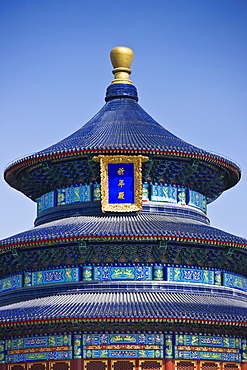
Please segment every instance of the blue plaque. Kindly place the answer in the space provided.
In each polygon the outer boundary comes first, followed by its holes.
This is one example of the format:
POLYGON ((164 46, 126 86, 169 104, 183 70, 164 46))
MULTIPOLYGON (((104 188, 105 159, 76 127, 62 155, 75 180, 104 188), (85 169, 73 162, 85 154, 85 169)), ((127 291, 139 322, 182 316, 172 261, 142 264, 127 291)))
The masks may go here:
POLYGON ((109 200, 109 204, 134 203, 134 163, 108 163, 108 182, 109 200))

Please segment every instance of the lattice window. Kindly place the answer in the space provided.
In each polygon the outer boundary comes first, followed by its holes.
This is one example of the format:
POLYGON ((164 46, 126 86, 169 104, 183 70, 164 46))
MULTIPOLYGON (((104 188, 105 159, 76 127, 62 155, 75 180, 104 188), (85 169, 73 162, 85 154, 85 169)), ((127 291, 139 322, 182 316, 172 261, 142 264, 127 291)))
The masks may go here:
POLYGON ((65 362, 56 362, 58 363, 53 363, 52 370, 69 370, 69 363, 65 362))
POLYGON ((229 363, 225 363, 224 365, 223 363, 223 370, 236 370, 240 369, 240 364, 229 363))
POLYGON ((9 365, 8 368, 10 370, 25 370, 25 365, 17 364, 19 365, 9 365))
POLYGON ((143 361, 145 362, 141 363, 141 370, 160 370, 162 368, 162 364, 160 362, 156 361, 143 361))
POLYGON ((207 363, 202 363, 201 366, 201 370, 217 370, 219 369, 219 365, 217 363, 213 363, 212 361, 212 363, 206 362, 207 363))
POLYGON ((113 369, 116 370, 132 370, 134 369, 134 365, 133 362, 129 361, 118 361, 113 364, 113 369))
POLYGON ((33 364, 28 368, 31 370, 46 370, 46 366, 45 364, 37 363, 38 364, 33 364))
POLYGON ((91 361, 93 362, 88 362, 85 367, 86 369, 87 370, 106 370, 107 366, 104 362, 100 361, 91 361))
MULTIPOLYGON (((187 361, 181 361, 177 362, 177 364, 176 369, 179 370, 194 370, 195 368, 195 364, 193 362, 187 361)), ((205 368, 204 370, 206 370, 205 368)))

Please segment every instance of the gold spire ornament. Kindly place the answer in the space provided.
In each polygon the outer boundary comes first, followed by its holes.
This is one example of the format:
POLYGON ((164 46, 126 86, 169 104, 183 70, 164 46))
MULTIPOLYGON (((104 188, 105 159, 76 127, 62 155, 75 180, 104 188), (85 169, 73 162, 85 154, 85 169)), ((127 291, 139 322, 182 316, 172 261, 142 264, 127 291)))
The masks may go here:
POLYGON ((112 72, 114 75, 114 79, 111 84, 118 84, 116 83, 125 84, 132 84, 132 81, 128 78, 131 73, 130 67, 134 56, 134 54, 133 50, 127 47, 121 46, 112 49, 110 55, 111 62, 113 66, 114 70, 112 72))

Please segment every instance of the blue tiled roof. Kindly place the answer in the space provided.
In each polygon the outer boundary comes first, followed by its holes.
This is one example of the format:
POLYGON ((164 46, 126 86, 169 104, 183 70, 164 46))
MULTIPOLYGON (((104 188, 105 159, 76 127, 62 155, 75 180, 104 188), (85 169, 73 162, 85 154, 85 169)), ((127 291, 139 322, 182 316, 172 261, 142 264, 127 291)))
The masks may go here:
POLYGON ((91 150, 98 149, 122 149, 145 150, 161 150, 165 151, 169 149, 177 151, 202 154, 206 152, 180 139, 171 133, 159 124, 141 108, 138 103, 131 99, 116 99, 108 102, 90 121, 77 131, 65 139, 54 145, 36 154, 52 153, 63 150, 74 149, 87 149, 91 150))
MULTIPOLYGON (((129 153, 136 151, 141 152, 157 152, 167 155, 179 155, 187 157, 195 157, 207 162, 213 162, 217 165, 227 167, 233 177, 228 186, 232 186, 240 179, 240 168, 233 162, 224 157, 200 149, 184 141, 173 134, 158 123, 148 114, 145 112, 137 102, 136 88, 133 85, 116 84, 110 85, 107 91, 106 104, 92 119, 81 128, 71 135, 46 149, 29 156, 16 161, 9 165, 5 172, 7 177, 7 172, 17 165, 35 160, 43 160, 47 157, 81 152, 110 151, 129 151, 129 153)), ((10 182, 14 181, 9 178, 10 182)))
POLYGON ((43 241, 53 239, 68 238, 79 237, 86 238, 109 237, 155 237, 159 238, 166 237, 171 237, 191 239, 208 242, 232 243, 243 248, 247 248, 247 240, 220 230, 197 220, 189 220, 181 217, 144 214, 139 214, 131 215, 82 216, 66 218, 41 225, 1 241, 0 245, 5 246, 14 244, 43 241))
POLYGON ((10 322, 32 320, 41 320, 61 318, 108 318, 112 317, 117 318, 180 318, 204 320, 211 320, 247 323, 247 300, 217 296, 213 294, 189 294, 165 292, 119 292, 103 293, 93 293, 59 294, 12 304, 0 308, 0 322, 10 322))

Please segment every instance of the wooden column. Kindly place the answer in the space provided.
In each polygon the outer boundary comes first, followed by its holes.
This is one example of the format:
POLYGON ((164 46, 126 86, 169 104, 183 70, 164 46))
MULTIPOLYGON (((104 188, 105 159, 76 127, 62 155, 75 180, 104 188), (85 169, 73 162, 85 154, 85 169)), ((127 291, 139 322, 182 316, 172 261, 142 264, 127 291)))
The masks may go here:
POLYGON ((174 370, 175 366, 174 368, 174 360, 172 359, 165 359, 165 364, 163 365, 163 369, 161 370, 174 370))
POLYGON ((78 359, 73 359, 72 362, 72 369, 75 370, 82 370, 83 368, 83 359, 76 358, 78 359))
POLYGON ((241 363, 241 370, 247 370, 247 362, 245 363, 241 363))

